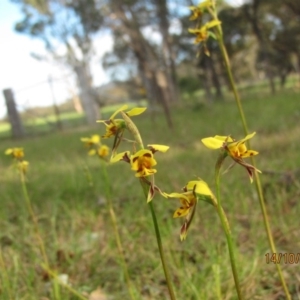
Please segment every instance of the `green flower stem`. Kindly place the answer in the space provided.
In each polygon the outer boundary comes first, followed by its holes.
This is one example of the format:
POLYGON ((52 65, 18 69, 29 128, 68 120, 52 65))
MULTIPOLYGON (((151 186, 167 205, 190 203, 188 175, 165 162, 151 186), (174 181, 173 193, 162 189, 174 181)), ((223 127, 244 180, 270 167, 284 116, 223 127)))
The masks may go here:
MULTIPOLYGON (((40 251, 44 261, 44 264, 42 264, 43 269, 45 269, 48 274, 49 274, 62 285, 66 288, 73 294, 77 296, 81 299, 84 300, 88 300, 80 294, 70 286, 68 285, 63 284, 57 277, 55 273, 50 269, 49 264, 48 258, 46 253, 45 248, 44 242, 41 236, 39 229, 38 221, 33 209, 26 185, 25 176, 24 172, 20 169, 20 177, 23 193, 28 211, 32 220, 39 245, 40 251)), ((56 292, 55 287, 54 285, 54 292, 56 292)))
POLYGON ((36 216, 32 207, 31 201, 29 196, 25 180, 25 175, 23 171, 21 169, 20 172, 20 179, 22 187, 22 189, 25 200, 26 205, 31 218, 34 225, 34 228, 39 245, 40 251, 43 258, 44 262, 48 267, 49 265, 49 263, 48 258, 46 253, 45 248, 44 242, 42 238, 39 230, 38 221, 36 216))
POLYGON ((104 181, 106 189, 106 197, 107 205, 110 215, 111 220, 113 227, 115 237, 119 253, 122 262, 122 266, 126 282, 129 292, 131 299, 134 300, 136 299, 135 293, 131 282, 127 265, 124 254, 125 252, 123 248, 119 232, 116 215, 114 211, 114 210, 111 199, 111 189, 110 182, 108 176, 106 163, 105 162, 101 162, 104 181))
POLYGON ((235 283, 235 286, 238 297, 239 300, 243 299, 240 287, 239 279, 236 265, 236 261, 234 253, 234 248, 232 238, 232 236, 229 223, 225 213, 221 205, 220 186, 220 169, 221 163, 224 159, 226 156, 226 154, 222 154, 217 162, 215 170, 215 179, 217 194, 217 206, 216 204, 217 211, 223 227, 226 237, 229 252, 232 271, 235 283))
MULTIPOLYGON (((148 204, 151 214, 155 231, 158 248, 164 272, 171 300, 176 300, 175 293, 174 293, 168 268, 167 265, 162 243, 160 232, 157 220, 152 201, 151 200, 148 204)), ((146 199, 147 199, 148 192, 149 186, 145 184, 146 183, 141 180, 140 180, 146 199)))
MULTIPOLYGON (((171 300, 176 300, 175 293, 174 293, 170 277, 169 272, 164 254, 162 242, 158 224, 152 201, 151 200, 148 204, 150 209, 154 227, 156 236, 157 243, 164 272, 171 300)), ((127 115, 122 112, 121 113, 126 123, 127 129, 130 131, 134 138, 139 148, 140 149, 144 149, 144 147, 142 139, 138 129, 136 126, 127 115)), ((140 180, 141 185, 146 199, 148 199, 148 195, 149 187, 143 180, 140 180)))
POLYGON ((2 282, 2 286, 3 290, 2 292, 4 295, 4 291, 5 287, 7 290, 7 294, 9 298, 9 300, 13 300, 12 294, 11 293, 12 291, 11 286, 11 282, 10 282, 7 270, 6 265, 4 261, 2 253, 2 249, 0 247, 0 263, 2 282))
MULTIPOLYGON (((226 70, 229 80, 239 112, 242 123, 244 130, 245 136, 249 133, 245 115, 243 109, 239 95, 231 69, 230 62, 226 48, 224 44, 223 37, 222 28, 219 24, 217 27, 217 39, 223 58, 225 65, 226 70)), ((255 184, 257 193, 259 198, 261 210, 263 216, 265 228, 271 250, 273 253, 277 253, 274 241, 271 230, 270 225, 269 219, 267 211, 263 194, 261 182, 257 172, 255 172, 255 184)), ((285 281, 280 264, 276 264, 277 271, 281 281, 286 296, 288 300, 291 300, 291 297, 287 287, 286 281, 285 281)), ((214 19, 218 20, 216 11, 215 6, 211 12, 214 19)), ((256 167, 254 157, 251 157, 252 166, 256 167)), ((249 140, 248 142, 249 148, 251 148, 249 140)))

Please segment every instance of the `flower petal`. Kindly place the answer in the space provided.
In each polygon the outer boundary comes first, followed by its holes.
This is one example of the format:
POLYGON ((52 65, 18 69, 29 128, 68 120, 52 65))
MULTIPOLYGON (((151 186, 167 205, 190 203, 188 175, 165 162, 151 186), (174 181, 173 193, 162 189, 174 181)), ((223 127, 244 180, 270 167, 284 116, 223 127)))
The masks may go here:
POLYGON ((13 149, 11 148, 9 148, 5 151, 5 155, 11 155, 13 153, 13 149))
POLYGON ((173 215, 173 218, 182 217, 187 216, 190 210, 190 208, 188 207, 182 207, 184 206, 181 207, 177 209, 176 210, 173 215))
POLYGON ((128 107, 128 105, 123 105, 123 106, 118 109, 118 110, 114 112, 110 118, 110 120, 114 119, 114 118, 118 113, 127 109, 128 107))
POLYGON ((237 140, 237 144, 240 144, 246 141, 247 140, 251 139, 256 133, 257 132, 253 132, 253 133, 248 135, 244 138, 238 141, 237 140))
POLYGON ((88 151, 88 155, 92 156, 96 154, 96 150, 94 149, 92 149, 88 151))
POLYGON ((213 137, 207 137, 209 138, 204 138, 201 140, 202 142, 207 148, 212 149, 218 149, 222 147, 224 143, 224 141, 220 139, 213 137))
POLYGON ((151 144, 147 145, 148 148, 149 146, 149 148, 153 153, 157 151, 163 152, 163 153, 167 151, 170 147, 169 146, 154 144, 149 145, 151 144))
MULTIPOLYGON (((85 137, 79 139, 83 142, 89 142, 90 139, 85 137)), ((10 150, 9 148, 8 150, 10 150)))
POLYGON ((140 150, 133 155, 131 157, 131 161, 136 160, 136 158, 138 158, 144 156, 149 156, 150 159, 150 157, 153 158, 153 154, 150 150, 146 149, 141 149, 143 150, 140 150))
POLYGON ((143 177, 155 174, 158 171, 155 169, 149 169, 146 168, 142 169, 143 170, 137 172, 135 175, 135 177, 143 177))
POLYGON ((123 160, 125 161, 129 161, 126 159, 129 158, 130 152, 131 151, 127 151, 119 153, 110 159, 110 162, 113 163, 123 160))
POLYGON ((134 116, 142 114, 147 108, 145 107, 138 107, 131 109, 132 110, 126 112, 127 115, 130 116, 134 116))
POLYGON ((207 29, 214 27, 221 24, 221 21, 217 20, 213 20, 209 22, 204 25, 206 28, 207 29))
POLYGON ((100 136, 98 135, 92 135, 91 139, 90 139, 93 144, 97 144, 100 143, 100 136))
POLYGON ((242 158, 249 157, 259 154, 259 152, 252 150, 248 150, 241 155, 242 158))
POLYGON ((163 193, 165 197, 169 198, 173 198, 180 199, 182 198, 189 202, 189 198, 183 193, 174 193, 166 194, 168 193, 163 193))
POLYGON ((185 189, 188 191, 193 191, 195 186, 195 193, 201 195, 206 195, 213 196, 213 194, 209 187, 208 187, 207 183, 201 180, 197 180, 199 181, 189 181, 186 186, 185 189))

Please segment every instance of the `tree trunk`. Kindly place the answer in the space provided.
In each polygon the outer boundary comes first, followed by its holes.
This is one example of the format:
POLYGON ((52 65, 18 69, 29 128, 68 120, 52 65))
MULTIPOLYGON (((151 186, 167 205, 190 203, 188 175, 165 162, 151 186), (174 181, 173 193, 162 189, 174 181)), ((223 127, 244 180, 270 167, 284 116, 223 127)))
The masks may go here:
POLYGON ((82 103, 83 108, 86 115, 86 120, 89 125, 96 125, 96 121, 99 120, 100 116, 99 109, 98 105, 96 103, 95 94, 93 88, 91 84, 91 78, 89 75, 87 68, 84 64, 78 64, 78 65, 74 67, 75 72, 77 76, 78 82, 78 84, 80 88, 81 94, 80 96, 82 103))
POLYGON ((159 22, 160 31, 162 35, 162 48, 168 83, 168 88, 170 89, 171 97, 171 101, 175 102, 179 102, 179 93, 177 84, 177 80, 176 69, 174 59, 174 54, 172 50, 172 46, 171 39, 169 32, 169 24, 168 17, 169 13, 168 12, 166 0, 155 0, 157 7, 157 11, 159 22))
POLYGON ((224 100, 220 82, 219 80, 219 76, 217 73, 215 66, 215 62, 212 57, 208 57, 208 64, 209 70, 210 68, 212 82, 215 88, 216 94, 216 99, 220 100, 224 100))
POLYGON ((13 138, 20 138, 24 136, 24 129, 19 115, 17 110, 13 92, 11 89, 4 89, 3 92, 5 98, 9 120, 11 125, 11 130, 13 138))
POLYGON ((244 6, 245 8, 244 12, 246 17, 250 23, 252 27, 252 30, 257 39, 260 46, 261 51, 262 55, 262 59, 265 64, 265 72, 267 77, 269 81, 271 93, 274 94, 275 92, 275 88, 273 72, 271 70, 271 63, 270 61, 268 52, 270 48, 267 38, 263 37, 263 32, 260 27, 259 23, 258 12, 259 7, 261 3, 261 0, 253 0, 252 7, 252 15, 250 12, 250 6, 246 5, 244 6))
POLYGON ((141 33, 139 25, 132 11, 128 8, 131 18, 131 20, 125 12, 123 6, 119 3, 115 3, 114 8, 114 12, 122 22, 122 29, 126 35, 127 34, 130 39, 127 41, 128 45, 132 50, 137 60, 140 71, 144 74, 143 78, 144 78, 147 95, 153 104, 155 100, 162 105, 168 125, 171 129, 172 125, 171 115, 169 108, 169 104, 172 98, 168 84, 167 74, 161 68, 159 60, 153 48, 141 33))

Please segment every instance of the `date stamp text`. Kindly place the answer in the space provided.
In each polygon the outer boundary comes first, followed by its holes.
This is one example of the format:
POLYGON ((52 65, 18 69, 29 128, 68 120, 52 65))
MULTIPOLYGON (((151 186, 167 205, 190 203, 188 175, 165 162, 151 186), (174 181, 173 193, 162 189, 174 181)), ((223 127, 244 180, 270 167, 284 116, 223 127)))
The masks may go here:
POLYGON ((298 264, 300 261, 300 253, 282 253, 278 252, 280 253, 266 253, 265 255, 266 263, 269 264, 271 263, 276 264, 282 264, 280 263, 289 264, 298 264))

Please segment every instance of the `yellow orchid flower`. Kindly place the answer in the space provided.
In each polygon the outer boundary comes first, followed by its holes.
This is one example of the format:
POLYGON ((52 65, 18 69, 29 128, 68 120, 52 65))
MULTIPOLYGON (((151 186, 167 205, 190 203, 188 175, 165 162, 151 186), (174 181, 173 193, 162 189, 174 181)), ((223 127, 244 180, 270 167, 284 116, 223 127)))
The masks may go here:
POLYGON ((143 184, 149 185, 149 188, 147 198, 147 202, 150 202, 153 198, 156 192, 163 194, 161 190, 155 185, 154 180, 154 176, 152 176, 149 181, 146 177, 154 174, 158 171, 153 168, 157 163, 154 157, 154 153, 158 151, 162 152, 166 152, 169 148, 168 146, 153 144, 147 146, 150 149, 142 149, 131 156, 129 151, 122 152, 115 155, 111 158, 110 162, 113 163, 120 161, 125 161, 131 165, 131 170, 135 171, 135 177, 139 178, 143 184))
POLYGON ((213 20, 200 27, 202 28, 196 29, 188 29, 189 32, 196 35, 196 39, 195 39, 194 43, 197 44, 201 42, 206 42, 209 37, 210 36, 214 36, 214 35, 211 31, 207 30, 209 29, 216 26, 221 24, 221 21, 217 20, 213 20))
MULTIPOLYGON (((107 120, 100 120, 96 121, 99 123, 103 123, 106 127, 106 131, 105 135, 101 136, 104 138, 108 138, 112 136, 115 136, 126 128, 125 120, 121 119, 115 119, 115 116, 119 113, 125 111, 128 107, 128 105, 123 105, 123 106, 113 113, 111 117, 107 120)), ((137 107, 125 112, 128 116, 135 116, 140 114, 144 112, 146 109, 145 107, 141 108, 137 107)))
POLYGON ((99 157, 103 158, 109 155, 109 151, 110 151, 109 147, 105 145, 101 145, 101 147, 97 149, 97 153, 99 157))
POLYGON ((176 210, 173 215, 173 218, 183 217, 189 214, 196 204, 197 199, 194 194, 195 193, 188 191, 190 192, 180 193, 173 193, 166 195, 170 198, 178 198, 181 204, 181 206, 177 209, 176 210))
POLYGON ((193 21, 198 19, 198 18, 202 17, 203 13, 203 9, 202 11, 199 7, 191 6, 188 8, 191 10, 192 14, 189 19, 189 20, 193 21))
POLYGON ((23 148, 19 148, 17 147, 15 148, 8 148, 5 152, 6 155, 11 155, 15 162, 16 162, 16 166, 19 170, 19 171, 25 175, 27 171, 29 163, 28 161, 23 160, 23 159, 25 155, 23 148))
POLYGON ((90 138, 86 137, 84 137, 80 139, 85 145, 85 146, 89 148, 88 155, 92 156, 96 154, 97 152, 96 150, 98 146, 99 148, 101 138, 100 137, 99 135, 92 135, 90 138))
POLYGON ((85 142, 85 146, 89 148, 88 155, 92 156, 97 154, 100 158, 104 158, 109 154, 109 150, 108 146, 104 145, 103 145, 100 143, 101 139, 99 135, 92 135, 90 138, 84 137, 80 139, 84 144, 85 142))
POLYGON ((196 6, 190 6, 189 8, 192 12, 192 14, 190 18, 188 19, 192 21, 197 19, 201 17, 202 17, 203 13, 205 10, 207 8, 212 6, 212 2, 211 0, 207 0, 200 3, 196 6))
POLYGON ((18 159, 22 159, 24 156, 24 152, 23 148, 8 148, 5 152, 6 155, 11 155, 13 158, 18 159))
POLYGON ((19 161, 18 164, 19 171, 23 173, 24 174, 26 174, 28 169, 29 162, 27 161, 19 161))
POLYGON ((130 157, 131 170, 136 171, 135 177, 143 177, 151 175, 156 173, 157 171, 158 170, 151 168, 157 164, 157 163, 153 156, 153 154, 150 150, 142 149, 130 157))
POLYGON ((212 204, 214 200, 214 196, 205 181, 199 180, 194 180, 196 181, 191 181, 187 183, 187 185, 183 188, 184 192, 182 193, 174 193, 168 194, 163 192, 162 195, 168 198, 174 198, 179 199, 181 205, 174 213, 173 218, 186 217, 184 224, 181 228, 180 235, 180 239, 183 240, 186 238, 188 229, 189 229, 191 223, 194 216, 195 210, 198 200, 202 200, 208 202, 212 204))
POLYGON ((130 151, 126 151, 118 154, 111 158, 110 162, 114 163, 122 160, 127 162, 131 164, 131 169, 136 172, 135 176, 138 177, 143 177, 151 175, 156 173, 157 171, 158 170, 151 168, 157 164, 153 154, 158 151, 162 152, 166 152, 169 148, 168 146, 162 145, 152 144, 147 146, 150 149, 142 149, 135 153, 136 154, 130 155, 130 151))
POLYGON ((82 139, 81 137, 81 141, 85 143, 86 146, 90 147, 94 145, 96 145, 100 143, 100 139, 101 140, 99 135, 93 135, 89 138, 84 137, 82 139))
POLYGON ((252 183, 253 179, 253 175, 254 171, 261 173, 261 171, 257 169, 253 166, 243 161, 243 157, 244 158, 250 157, 258 154, 258 152, 253 150, 248 150, 245 144, 245 142, 253 137, 257 132, 253 132, 241 140, 235 141, 232 137, 228 136, 218 136, 205 138, 201 140, 206 147, 210 149, 224 149, 229 156, 237 163, 245 167, 252 183))

